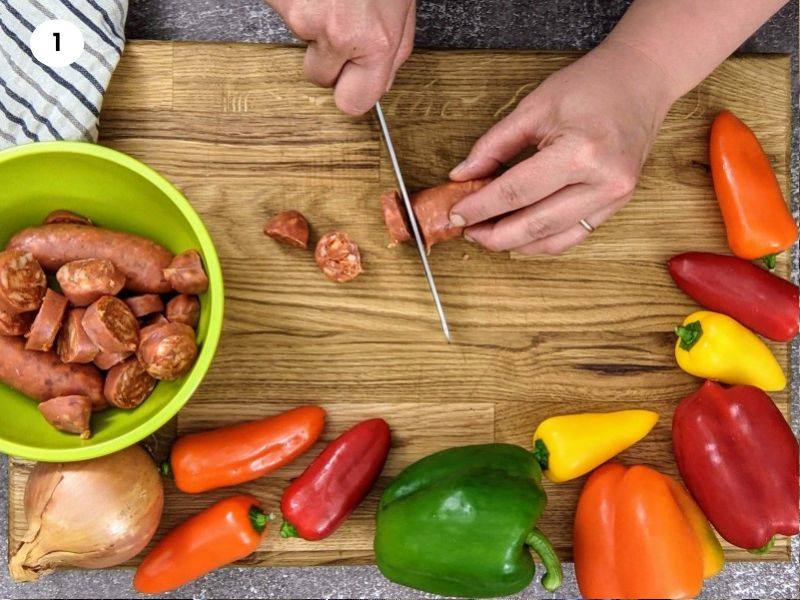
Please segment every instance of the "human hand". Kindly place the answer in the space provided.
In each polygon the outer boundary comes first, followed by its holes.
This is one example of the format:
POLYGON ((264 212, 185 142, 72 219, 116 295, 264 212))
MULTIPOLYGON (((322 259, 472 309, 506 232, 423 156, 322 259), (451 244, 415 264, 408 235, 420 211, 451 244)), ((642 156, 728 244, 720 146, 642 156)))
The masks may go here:
POLYGON ((304 64, 305 74, 310 81, 323 87, 333 87, 335 104, 345 113, 354 116, 366 113, 392 85, 397 71, 412 52, 415 29, 415 0, 267 0, 299 38, 308 42, 304 64))
POLYGON ((637 50, 619 42, 605 42, 571 65, 553 74, 518 104, 514 111, 495 125, 475 143, 468 157, 451 172, 451 178, 459 181, 485 177, 529 146, 537 146, 538 152, 511 168, 490 184, 456 204, 451 211, 451 226, 466 226, 465 236, 491 250, 513 250, 525 254, 557 254, 581 242, 590 233, 580 222, 583 218, 595 229, 624 205, 631 197, 642 166, 671 103, 676 99, 670 80, 658 66, 637 50))

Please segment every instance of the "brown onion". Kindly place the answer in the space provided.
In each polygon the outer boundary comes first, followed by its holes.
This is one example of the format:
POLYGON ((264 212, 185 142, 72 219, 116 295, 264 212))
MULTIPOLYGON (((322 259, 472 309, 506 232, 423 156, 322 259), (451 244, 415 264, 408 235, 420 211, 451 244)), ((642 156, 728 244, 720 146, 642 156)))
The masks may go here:
POLYGON ((134 446, 120 452, 92 460, 70 463, 38 463, 34 468, 26 485, 25 506, 28 529, 21 544, 10 559, 9 568, 12 578, 17 581, 32 581, 60 566, 99 568, 114 566, 129 560, 140 552, 155 534, 163 509, 163 486, 155 464, 142 448, 134 446))

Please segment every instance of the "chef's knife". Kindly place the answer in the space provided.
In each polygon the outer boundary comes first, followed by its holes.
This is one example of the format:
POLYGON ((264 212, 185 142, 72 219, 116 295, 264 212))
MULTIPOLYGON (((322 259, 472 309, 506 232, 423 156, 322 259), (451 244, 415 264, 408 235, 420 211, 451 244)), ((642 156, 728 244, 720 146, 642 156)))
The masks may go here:
POLYGON ((391 137, 380 103, 375 104, 375 110, 397 182, 407 219, 410 225, 417 247, 427 281, 432 295, 443 332, 447 341, 451 343, 451 335, 434 279, 429 264, 426 251, 413 210, 400 168, 391 137))

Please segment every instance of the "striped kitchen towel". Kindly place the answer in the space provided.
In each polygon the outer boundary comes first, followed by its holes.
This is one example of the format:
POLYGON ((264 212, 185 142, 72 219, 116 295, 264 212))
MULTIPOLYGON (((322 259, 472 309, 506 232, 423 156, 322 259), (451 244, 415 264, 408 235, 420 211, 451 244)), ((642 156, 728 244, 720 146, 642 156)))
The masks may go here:
POLYGON ((31 142, 50 140, 70 140, 97 141, 98 121, 104 93, 124 47, 124 28, 128 0, 0 0, 0 149, 31 142), (61 67, 50 67, 35 58, 30 43, 34 28, 51 19, 65 20, 75 25, 83 35, 85 49, 72 64, 61 67))

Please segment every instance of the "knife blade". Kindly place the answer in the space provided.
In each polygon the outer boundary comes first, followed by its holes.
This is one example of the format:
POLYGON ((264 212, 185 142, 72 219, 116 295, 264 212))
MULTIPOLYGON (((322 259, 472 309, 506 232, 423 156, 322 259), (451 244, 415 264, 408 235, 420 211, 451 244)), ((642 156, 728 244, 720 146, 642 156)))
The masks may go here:
POLYGON ((448 343, 452 341, 450 331, 429 263, 427 258, 427 254, 413 210, 388 127, 380 102, 376 102, 375 110, 383 137, 392 165, 406 214, 409 223, 416 243, 423 269, 436 309, 443 333, 448 343))

